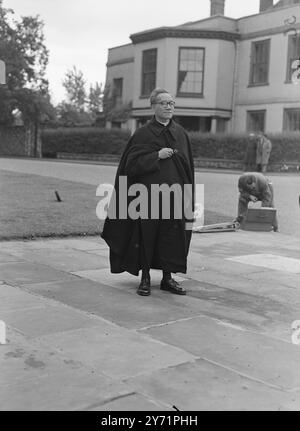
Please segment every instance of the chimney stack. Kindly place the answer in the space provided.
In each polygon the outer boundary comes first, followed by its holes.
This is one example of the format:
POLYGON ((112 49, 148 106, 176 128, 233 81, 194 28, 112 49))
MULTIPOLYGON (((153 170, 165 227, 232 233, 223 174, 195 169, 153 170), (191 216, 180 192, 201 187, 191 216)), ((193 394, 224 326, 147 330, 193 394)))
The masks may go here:
POLYGON ((225 5, 225 0, 211 0, 211 12, 210 16, 218 15, 224 15, 225 5))
POLYGON ((273 7, 273 0, 260 0, 260 7, 259 11, 262 12, 272 7, 273 7))

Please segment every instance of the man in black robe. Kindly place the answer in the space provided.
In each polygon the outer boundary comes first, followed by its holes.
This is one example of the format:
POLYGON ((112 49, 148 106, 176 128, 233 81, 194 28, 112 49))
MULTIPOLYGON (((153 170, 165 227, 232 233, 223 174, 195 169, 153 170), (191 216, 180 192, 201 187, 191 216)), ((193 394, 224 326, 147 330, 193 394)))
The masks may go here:
POLYGON ((172 119, 175 104, 169 92, 163 89, 155 89, 150 96, 150 103, 154 113, 152 120, 137 130, 130 139, 121 158, 117 171, 113 198, 110 205, 114 204, 116 208, 116 215, 112 217, 109 210, 103 227, 102 237, 110 247, 110 264, 112 273, 120 273, 126 271, 137 276, 142 269, 141 281, 137 291, 139 295, 147 296, 151 294, 150 282, 150 268, 161 269, 163 273, 160 288, 180 295, 186 294, 186 290, 172 278, 171 273, 181 272, 186 274, 187 264, 187 258, 191 237, 191 223, 193 219, 194 203, 194 168, 190 141, 186 131, 172 119), (147 208, 147 215, 136 218, 130 216, 129 209, 134 200, 128 191, 134 185, 142 185, 148 191, 147 208), (159 193, 159 200, 153 199, 152 190, 153 185, 159 186, 178 187, 183 193, 169 193, 169 215, 165 215, 166 203, 163 194, 159 193), (124 182, 126 178, 125 192, 127 192, 126 203, 127 213, 124 219, 124 182))

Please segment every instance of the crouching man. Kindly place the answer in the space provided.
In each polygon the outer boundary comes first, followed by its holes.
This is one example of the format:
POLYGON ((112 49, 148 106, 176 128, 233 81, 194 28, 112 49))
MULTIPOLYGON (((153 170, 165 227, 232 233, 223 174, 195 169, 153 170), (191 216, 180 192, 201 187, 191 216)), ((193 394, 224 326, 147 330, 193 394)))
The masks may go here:
MULTIPOLYGON (((261 201, 261 206, 264 207, 274 208, 274 195, 273 186, 270 180, 261 173, 255 172, 248 172, 240 176, 238 183, 239 194, 238 209, 238 215, 236 221, 240 223, 242 222, 246 214, 248 207, 249 202, 252 201, 252 202, 261 201)), ((274 220, 273 229, 276 233, 278 230, 278 221, 276 216, 274 220)))

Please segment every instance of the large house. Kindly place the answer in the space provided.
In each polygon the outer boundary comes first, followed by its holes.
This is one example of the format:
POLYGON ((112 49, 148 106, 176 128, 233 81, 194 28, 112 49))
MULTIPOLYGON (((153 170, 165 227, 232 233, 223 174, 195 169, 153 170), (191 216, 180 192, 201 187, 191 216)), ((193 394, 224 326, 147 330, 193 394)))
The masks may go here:
POLYGON ((156 87, 166 88, 174 96, 176 103, 175 113, 177 121, 187 129, 205 132, 233 132, 266 131, 264 132, 300 131, 300 85, 296 84, 292 78, 297 69, 300 56, 300 0, 282 0, 274 4, 274 0, 260 0, 260 10, 257 14, 235 19, 224 16, 225 0, 211 0, 211 16, 205 19, 186 23, 173 27, 160 27, 130 35, 131 43, 109 49, 108 54, 106 83, 109 89, 112 102, 119 112, 127 106, 131 107, 130 118, 123 122, 116 116, 106 126, 128 128, 133 131, 152 116, 149 100, 150 92, 156 87))

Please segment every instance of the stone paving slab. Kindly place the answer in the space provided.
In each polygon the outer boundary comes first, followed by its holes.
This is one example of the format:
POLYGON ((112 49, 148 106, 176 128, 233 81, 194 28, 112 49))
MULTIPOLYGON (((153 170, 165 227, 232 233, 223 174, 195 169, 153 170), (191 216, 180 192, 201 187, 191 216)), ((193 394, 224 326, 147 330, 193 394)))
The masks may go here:
POLYGON ((106 247, 104 247, 100 249, 90 250, 86 250, 86 252, 89 256, 90 254, 100 256, 106 259, 106 266, 109 266, 109 249, 106 247))
POLYGON ((293 244, 287 244, 281 243, 285 240, 282 237, 280 246, 277 244, 275 248, 273 243, 269 244, 269 241, 260 244, 252 243, 250 241, 243 243, 244 242, 235 243, 237 242, 228 241, 219 243, 218 239, 215 237, 213 245, 211 242, 208 246, 206 239, 204 244, 201 244, 199 239, 195 240, 193 249, 196 254, 200 254, 207 257, 226 257, 230 256, 235 257, 237 249, 239 256, 242 256, 256 254, 258 250, 262 254, 273 254, 275 250, 280 249, 283 254, 287 257, 294 258, 298 258, 300 253, 300 247, 293 244))
POLYGON ((230 370, 216 365, 203 360, 197 360, 193 363, 183 364, 154 372, 150 375, 144 375, 125 380, 142 393, 157 400, 166 403, 169 407, 169 411, 174 404, 179 410, 210 411, 233 411, 290 410, 300 410, 300 399, 299 394, 291 394, 267 386, 259 382, 249 379, 230 370))
POLYGON ((96 404, 102 405, 111 398, 117 399, 120 396, 126 395, 130 390, 124 384, 116 382, 104 376, 100 376, 93 372, 88 373, 85 369, 79 369, 77 370, 70 370, 56 371, 55 375, 51 374, 46 374, 38 378, 28 381, 24 381, 4 387, 0 391, 0 410, 5 411, 25 410, 26 411, 47 411, 83 410, 96 404))
MULTIPOLYGON (((182 284, 187 288, 187 295, 183 297, 160 291, 158 286, 153 287, 151 296, 146 298, 136 295, 134 287, 119 289, 85 279, 80 279, 73 282, 63 282, 37 283, 21 286, 30 292, 64 303, 81 310, 101 316, 110 321, 127 328, 136 329, 164 323, 172 322, 193 316, 205 315, 221 319, 246 328, 260 330, 270 319, 260 311, 255 313, 245 307, 238 307, 235 303, 226 302, 226 291, 220 299, 207 293, 207 286, 186 279, 182 284)), ((216 286, 212 286, 210 290, 214 291, 216 286)))
MULTIPOLYGON (((300 274, 293 274, 279 271, 273 272, 275 271, 269 271, 266 278, 265 276, 263 280, 261 274, 257 272, 246 274, 245 278, 251 281, 254 288, 259 282, 265 286, 269 283, 273 288, 274 292, 278 292, 281 294, 280 288, 283 288, 286 294, 292 294, 292 290, 287 288, 292 288, 296 293, 298 298, 300 298, 300 274)), ((284 301, 285 295, 283 293, 281 296, 284 301)))
POLYGON ((246 263, 240 263, 233 261, 225 260, 223 256, 218 258, 214 257, 202 257, 196 267, 192 264, 189 265, 189 270, 196 270, 200 265, 200 269, 202 266, 206 270, 210 270, 216 272, 214 273, 226 274, 230 275, 234 277, 250 273, 259 272, 261 273, 270 271, 268 268, 259 267, 255 267, 251 265, 247 265, 246 263))
POLYGON ((117 382, 90 367, 63 355, 48 346, 43 346, 34 340, 30 340, 12 328, 7 326, 7 343, 0 346, 0 410, 34 410, 38 411, 53 410, 88 410, 90 406, 109 405, 111 401, 115 402, 119 399, 133 393, 131 387, 121 382, 117 382))
POLYGON ((37 296, 28 295, 28 293, 21 291, 20 288, 11 286, 4 284, 0 284, 0 320, 4 320, 1 318, 2 312, 13 311, 21 311, 27 308, 31 309, 36 308, 40 308, 45 305, 45 301, 37 296))
POLYGON ((18 262, 23 260, 11 254, 10 254, 0 251, 0 263, 14 262, 18 262))
POLYGON ((198 306, 199 314, 205 315, 237 325, 242 328, 252 330, 285 340, 290 342, 290 325, 293 320, 297 320, 299 313, 299 308, 292 302, 279 302, 282 298, 278 295, 273 295, 275 299, 269 296, 262 296, 227 288, 222 288, 211 283, 200 283, 196 284, 194 279, 184 283, 191 301, 187 308, 194 309, 198 306))
POLYGON ((1 312, 2 320, 23 334, 29 337, 36 337, 48 334, 55 334, 84 327, 100 326, 100 322, 96 319, 92 319, 80 312, 64 305, 50 305, 46 303, 41 307, 26 308, 22 310, 4 311, 1 312))
POLYGON ((198 282, 194 280, 190 280, 184 283, 184 285, 191 297, 208 301, 216 304, 234 308, 258 315, 263 317, 268 318, 269 314, 273 316, 277 313, 281 315, 289 312, 291 310, 286 305, 274 300, 245 292, 234 290, 229 287, 225 288, 212 283, 198 282))
POLYGON ((46 265, 50 264, 52 268, 68 272, 91 269, 95 269, 107 266, 107 261, 104 257, 86 253, 80 250, 68 248, 55 248, 27 249, 15 251, 14 256, 32 263, 36 263, 46 265))
MULTIPOLYGON (((140 282, 140 277, 134 276, 128 273, 115 274, 111 274, 109 268, 102 269, 91 270, 71 272, 77 276, 95 281, 110 286, 117 288, 124 289, 131 291, 132 293, 136 293, 136 289, 140 282)), ((151 281, 151 285, 155 286, 159 285, 162 278, 162 272, 157 270, 151 270, 150 273, 151 281)), ((174 277, 179 283, 187 279, 183 277, 183 276, 175 274, 174 277)))
POLYGON ((242 256, 236 256, 225 259, 228 260, 243 263, 257 267, 272 269, 277 271, 281 271, 290 273, 299 274, 300 272, 300 259, 297 259, 283 256, 274 254, 257 253, 255 254, 250 254, 242 256))
POLYGON ((222 255, 226 253, 227 257, 234 256, 238 253, 242 255, 252 253, 250 251, 267 253, 273 253, 275 249, 277 254, 278 250, 280 250, 287 253, 287 257, 290 251, 300 251, 299 238, 279 233, 267 232, 240 231, 235 232, 200 234, 193 234, 191 244, 191 251, 202 254, 206 251, 206 255, 210 255, 213 256, 213 249, 220 250, 222 255))
POLYGON ((46 265, 38 264, 34 264, 27 262, 9 262, 7 263, 0 263, 0 279, 5 281, 8 284, 12 284, 21 285, 27 283, 60 280, 74 280, 75 276, 66 272, 58 270, 46 265))
POLYGON ((242 274, 235 277, 231 277, 230 274, 219 274, 212 270, 204 270, 202 271, 189 271, 188 275, 192 279, 200 282, 201 283, 208 283, 216 285, 221 288, 230 289, 247 294, 269 299, 271 302, 274 301, 291 306, 298 307, 300 303, 299 275, 291 274, 278 273, 278 276, 272 272, 264 273, 259 272, 248 274, 242 274))
POLYGON ((99 237, 95 237, 86 238, 82 237, 80 238, 62 238, 52 239, 47 238, 19 241, 21 240, 13 241, 9 241, 1 242, 1 250, 8 252, 13 252, 17 250, 40 249, 72 249, 84 251, 95 250, 105 248, 107 248, 107 244, 99 237))
POLYGON ((0 346, 0 359, 1 363, 0 378, 0 392, 4 392, 4 387, 15 384, 23 383, 52 374, 53 378, 58 371, 59 372, 74 370, 75 371, 83 367, 82 363, 74 361, 60 355, 53 349, 46 347, 42 348, 39 344, 29 339, 9 326, 7 326, 7 340, 6 344, 0 346))
MULTIPOLYGON (((61 248, 69 248, 77 250, 85 251, 94 250, 98 250, 103 248, 107 248, 107 244, 98 236, 96 236, 98 237, 85 239, 85 238, 80 239, 74 238, 55 240, 52 245, 56 248, 58 247, 61 248)), ((44 244, 45 247, 48 244, 44 244)))
POLYGON ((150 328, 143 331, 154 338, 178 347, 196 356, 207 359, 243 374, 267 383, 288 390, 300 389, 300 347, 283 341, 252 332, 233 327, 222 322, 204 317, 196 317, 188 320, 173 323, 162 327, 150 328))
POLYGON ((91 281, 86 279, 80 279, 74 282, 63 282, 37 283, 30 285, 23 285, 23 288, 31 292, 69 305, 75 308, 104 317, 104 318, 121 326, 134 329, 156 324, 160 324, 171 321, 197 315, 202 311, 195 306, 189 307, 189 303, 177 301, 176 302, 171 294, 166 294, 157 287, 153 288, 151 297, 145 298, 140 296, 135 293, 135 287, 123 290, 91 281))
POLYGON ((110 325, 103 326, 105 327, 98 327, 81 329, 58 334, 44 336, 39 338, 39 341, 46 345, 58 350, 63 354, 94 368, 95 370, 100 372, 115 379, 122 379, 163 368, 194 360, 195 356, 181 349, 153 339, 144 334, 140 334, 110 325))

